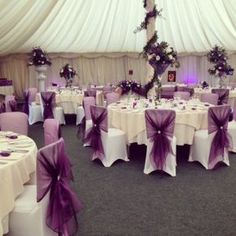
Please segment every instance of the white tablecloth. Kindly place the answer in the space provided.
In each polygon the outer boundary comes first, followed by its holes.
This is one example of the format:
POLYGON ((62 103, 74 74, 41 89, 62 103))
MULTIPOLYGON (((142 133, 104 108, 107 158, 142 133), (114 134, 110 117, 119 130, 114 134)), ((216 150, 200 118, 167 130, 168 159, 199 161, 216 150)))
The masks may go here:
MULTIPOLYGON (((153 102, 151 105, 147 100, 139 101, 142 105, 135 109, 132 108, 132 104, 128 104, 124 101, 118 104, 112 104, 108 106, 108 121, 109 127, 114 127, 123 130, 126 134, 127 139, 127 143, 131 143, 136 142, 139 144, 146 144, 146 130, 144 113, 145 109, 153 108, 153 102), (149 107, 144 108, 147 104, 149 107)), ((174 133, 177 139, 177 145, 192 144, 195 130, 203 129, 207 129, 207 118, 208 110, 209 106, 205 106, 204 104, 199 102, 196 104, 190 101, 189 104, 184 105, 184 110, 182 104, 178 107, 171 108, 171 104, 165 103, 161 105, 158 105, 158 108, 163 109, 174 109, 176 112, 175 130, 174 133)))
POLYGON ((0 151, 11 150, 10 156, 6 157, 0 155, 0 235, 7 232, 7 225, 3 225, 3 220, 7 219, 8 215, 14 207, 14 202, 17 196, 21 194, 23 190, 23 185, 30 180, 30 174, 34 173, 36 169, 36 159, 37 149, 36 145, 33 140, 28 137, 21 135, 19 135, 17 139, 10 139, 5 137, 7 132, 0 132, 0 151))

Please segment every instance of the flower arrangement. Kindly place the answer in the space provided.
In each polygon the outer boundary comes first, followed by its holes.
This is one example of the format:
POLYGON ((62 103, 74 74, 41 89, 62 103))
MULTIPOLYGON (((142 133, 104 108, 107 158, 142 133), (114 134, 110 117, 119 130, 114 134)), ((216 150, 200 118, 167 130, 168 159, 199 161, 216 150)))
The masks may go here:
POLYGON ((71 65, 67 64, 60 70, 60 77, 64 77, 66 80, 73 79, 76 74, 77 74, 76 72, 71 65))
POLYGON ((44 51, 39 47, 34 47, 32 50, 30 60, 29 58, 28 65, 30 66, 34 65, 35 66, 39 66, 46 65, 50 66, 51 64, 51 62, 47 55, 45 51, 44 51))
POLYGON ((208 61, 213 64, 213 67, 208 69, 209 74, 218 77, 225 77, 228 75, 233 75, 234 69, 228 64, 227 59, 228 61, 228 57, 227 53, 223 47, 220 47, 216 45, 216 46, 212 47, 214 48, 208 52, 207 57, 208 61))
POLYGON ((139 82, 132 80, 123 80, 118 83, 117 87, 120 87, 122 91, 122 95, 127 94, 130 92, 136 93, 137 95, 147 97, 147 95, 148 91, 153 87, 152 82, 149 82, 143 86, 139 82))
POLYGON ((73 68, 71 65, 67 64, 65 66, 64 65, 60 71, 60 77, 64 77, 66 80, 66 87, 71 87, 72 85, 73 79, 74 77, 77 73, 73 68))

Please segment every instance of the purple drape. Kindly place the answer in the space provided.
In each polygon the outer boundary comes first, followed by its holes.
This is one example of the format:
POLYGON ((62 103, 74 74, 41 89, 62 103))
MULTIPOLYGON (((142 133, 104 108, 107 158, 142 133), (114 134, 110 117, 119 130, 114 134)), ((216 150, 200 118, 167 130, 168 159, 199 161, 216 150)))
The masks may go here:
POLYGON ((208 133, 210 134, 215 132, 215 134, 212 141, 210 153, 209 160, 208 164, 210 165, 211 163, 217 156, 222 155, 222 160, 224 156, 224 149, 230 147, 230 137, 227 131, 229 117, 230 115, 230 106, 224 105, 225 106, 210 107, 208 113, 208 133))
POLYGON ((175 116, 176 116, 175 112, 170 110, 161 110, 149 109, 145 111, 145 119, 146 123, 147 137, 153 144, 150 154, 151 158, 158 169, 163 169, 165 165, 168 153, 172 152, 171 143, 169 139, 173 137, 174 129, 175 116))
POLYGON ((44 119, 53 118, 54 118, 53 112, 53 108, 55 104, 55 93, 53 92, 41 92, 41 96, 43 104, 44 110, 43 114, 44 118, 44 119))
POLYGON ((219 96, 218 101, 218 105, 228 104, 226 103, 228 103, 229 93, 229 89, 222 89, 218 88, 220 89, 212 89, 212 93, 217 93, 219 96))
POLYGON ((49 192, 49 202, 47 210, 46 218, 46 222, 49 227, 60 235, 73 235, 77 232, 78 228, 78 224, 76 215, 81 208, 81 204, 75 193, 71 189, 69 184, 72 179, 71 165, 68 157, 65 152, 65 146, 63 138, 60 138, 59 141, 44 147, 38 151, 37 160, 37 200, 39 203, 49 192))
POLYGON ((29 95, 30 95, 28 90, 23 92, 25 93, 23 94, 24 98, 23 112, 27 114, 28 116, 29 114, 29 95))
POLYGON ((104 156, 104 151, 101 138, 101 130, 107 132, 107 112, 106 108, 102 107, 92 106, 90 107, 91 111, 91 116, 93 124, 92 128, 89 129, 85 139, 85 142, 91 143, 90 144, 94 151, 98 156, 101 160, 104 156))

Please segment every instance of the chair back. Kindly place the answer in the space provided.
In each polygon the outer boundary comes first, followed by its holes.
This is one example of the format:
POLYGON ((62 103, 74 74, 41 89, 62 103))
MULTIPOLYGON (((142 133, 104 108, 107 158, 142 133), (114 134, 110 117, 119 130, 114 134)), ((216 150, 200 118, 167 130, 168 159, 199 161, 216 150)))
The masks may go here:
POLYGON ((104 151, 101 138, 101 131, 102 129, 105 133, 106 132, 108 131, 107 116, 107 109, 104 107, 94 106, 90 106, 91 116, 93 125, 92 126, 88 131, 88 132, 85 138, 85 142, 91 143, 90 144, 94 151, 100 158, 104 157, 104 151))
POLYGON ((174 93, 174 98, 180 98, 182 100, 189 100, 190 98, 190 93, 186 91, 177 91, 175 92, 174 93))
POLYGON ((46 119, 43 126, 44 128, 44 142, 45 146, 55 142, 61 137, 61 131, 59 121, 55 119, 46 119))
POLYGON ((5 106, 6 112, 10 112, 18 110, 17 109, 17 103, 15 99, 15 96, 11 95, 6 95, 5 100, 5 106))
POLYGON ((169 99, 173 99, 174 95, 175 90, 176 92, 176 88, 175 86, 171 86, 169 87, 162 87, 161 90, 161 98, 169 99))
POLYGON ((220 89, 212 89, 212 93, 217 93, 219 95, 218 104, 219 105, 227 104, 228 103, 229 93, 229 89, 224 89, 218 88, 220 89))
POLYGON ((6 112, 0 114, 0 127, 1 131, 10 131, 24 135, 28 135, 28 117, 25 113, 21 112, 6 112))
POLYGON ((40 93, 41 101, 41 106, 43 106, 43 115, 44 119, 53 118, 54 118, 53 111, 53 109, 55 105, 55 92, 48 91, 46 92, 42 92, 40 93))
POLYGON ((107 93, 105 96, 106 100, 106 104, 107 106, 112 103, 114 103, 120 100, 120 95, 118 93, 114 92, 109 92, 111 93, 107 93))
POLYGON ((169 152, 172 152, 171 144, 170 140, 173 136, 174 131, 175 119, 176 116, 175 111, 169 110, 165 110, 147 109, 145 112, 145 117, 146 127, 147 137, 153 144, 150 154, 152 160, 156 167, 161 169, 165 166, 166 160, 166 158, 169 152))
POLYGON ((215 133, 212 141, 211 146, 209 161, 209 165, 216 157, 220 155, 224 156, 224 152, 225 148, 229 148, 230 146, 231 141, 227 130, 228 128, 228 123, 231 111, 230 106, 228 105, 221 105, 223 106, 210 107, 208 111, 208 133, 210 134, 215 133))
POLYGON ((236 122, 236 101, 234 103, 233 114, 233 118, 236 122))
POLYGON ((85 91, 84 92, 84 96, 87 97, 95 97, 96 99, 96 93, 97 93, 96 89, 90 89, 85 91))
POLYGON ((37 201, 39 202, 48 194, 50 194, 49 201, 46 214, 46 223, 53 231, 58 232, 58 235, 75 235, 78 229, 78 224, 76 214, 81 208, 81 204, 75 193, 71 190, 70 183, 73 177, 72 174, 70 161, 65 151, 65 146, 64 139, 60 138, 59 140, 53 143, 42 148, 38 151, 37 158, 37 201))
POLYGON ((217 105, 218 104, 218 100, 219 96, 217 93, 203 93, 201 96, 201 102, 205 102, 209 103, 213 105, 217 105))
POLYGON ((87 120, 91 120, 91 116, 90 107, 91 105, 95 105, 96 102, 94 97, 92 96, 90 97, 84 97, 83 101, 83 105, 85 114, 85 119, 87 120))

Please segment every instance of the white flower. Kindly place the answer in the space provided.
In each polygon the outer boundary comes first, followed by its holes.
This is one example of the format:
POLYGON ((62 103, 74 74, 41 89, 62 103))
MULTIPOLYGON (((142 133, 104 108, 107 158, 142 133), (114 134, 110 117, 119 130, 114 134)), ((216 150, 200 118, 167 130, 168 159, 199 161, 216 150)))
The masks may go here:
POLYGON ((156 57, 157 62, 158 61, 160 60, 160 56, 158 54, 156 57))

